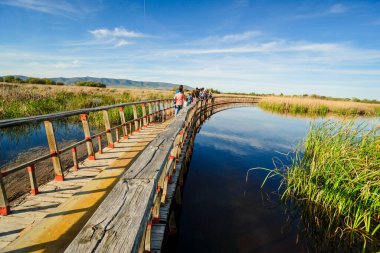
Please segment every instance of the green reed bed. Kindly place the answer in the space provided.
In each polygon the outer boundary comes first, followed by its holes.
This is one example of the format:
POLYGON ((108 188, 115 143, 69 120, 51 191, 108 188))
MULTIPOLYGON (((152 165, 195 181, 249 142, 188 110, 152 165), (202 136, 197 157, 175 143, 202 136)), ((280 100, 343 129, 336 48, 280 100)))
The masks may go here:
POLYGON ((276 171, 282 174, 284 190, 283 199, 295 199, 315 206, 322 210, 327 217, 329 229, 341 234, 355 232, 364 238, 364 243, 368 239, 378 237, 380 230, 380 146, 379 126, 359 125, 353 121, 347 122, 338 122, 329 121, 322 123, 316 123, 312 124, 305 139, 304 146, 298 150, 292 165, 283 171, 276 171))
POLYGON ((267 98, 263 98, 259 103, 259 107, 265 110, 275 112, 281 113, 298 114, 304 114, 320 116, 324 116, 330 113, 338 115, 347 116, 356 116, 360 115, 365 116, 380 116, 380 106, 377 104, 369 104, 352 102, 344 101, 329 101, 319 100, 307 98, 289 98, 269 97, 267 98))

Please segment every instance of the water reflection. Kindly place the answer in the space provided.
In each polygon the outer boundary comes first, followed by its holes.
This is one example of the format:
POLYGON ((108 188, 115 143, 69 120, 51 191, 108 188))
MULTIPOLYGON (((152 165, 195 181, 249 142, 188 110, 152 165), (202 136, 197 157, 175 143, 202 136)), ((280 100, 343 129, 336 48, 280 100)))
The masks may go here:
POLYGON ((285 155, 290 151, 303 139, 311 121, 321 119, 291 118, 266 113, 257 108, 238 108, 224 111, 211 117, 203 126, 196 138, 193 155, 185 185, 183 203, 177 244, 172 251, 179 252, 333 252, 346 247, 334 248, 334 244, 326 244, 330 248, 319 247, 318 243, 324 241, 322 233, 317 240, 310 240, 304 229, 306 223, 299 220, 300 214, 296 209, 289 211, 289 206, 285 206, 279 199, 278 190, 281 178, 273 178, 261 189, 261 184, 267 173, 263 171, 256 171, 250 174, 248 182, 246 184, 246 173, 250 168, 257 167, 273 168, 273 156, 277 158, 286 164, 290 164, 291 156, 285 155))

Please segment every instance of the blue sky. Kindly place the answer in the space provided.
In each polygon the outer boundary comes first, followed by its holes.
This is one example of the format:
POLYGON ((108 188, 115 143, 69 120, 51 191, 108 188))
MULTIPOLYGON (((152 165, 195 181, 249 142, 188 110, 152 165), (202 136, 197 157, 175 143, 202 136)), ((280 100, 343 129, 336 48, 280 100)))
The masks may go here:
POLYGON ((380 1, 272 1, 224 0, 205 1, 185 0, 168 1, 162 0, 144 0, 123 1, 111 0, 68 1, 50 0, 0 0, 0 75, 17 74, 40 77, 59 77, 90 76, 152 81, 162 81, 217 88, 223 91, 298 94, 317 94, 341 97, 354 97, 380 99, 380 1))

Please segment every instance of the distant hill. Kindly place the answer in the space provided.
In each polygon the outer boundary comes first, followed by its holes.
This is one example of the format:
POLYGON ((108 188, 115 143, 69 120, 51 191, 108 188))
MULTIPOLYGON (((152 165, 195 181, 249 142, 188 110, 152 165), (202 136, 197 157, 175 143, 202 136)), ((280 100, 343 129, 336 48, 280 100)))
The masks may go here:
MULTIPOLYGON (((126 79, 100 78, 92 77, 74 77, 70 78, 60 77, 55 78, 47 78, 57 82, 62 82, 68 85, 73 84, 80 81, 87 81, 100 82, 107 85, 107 87, 116 87, 137 88, 142 88, 165 89, 171 89, 179 86, 177 84, 162 82, 137 81, 126 79)), ((13 76, 18 77, 24 80, 28 78, 27 76, 17 75, 13 76)), ((189 86, 184 86, 184 88, 189 89, 195 89, 189 86)))

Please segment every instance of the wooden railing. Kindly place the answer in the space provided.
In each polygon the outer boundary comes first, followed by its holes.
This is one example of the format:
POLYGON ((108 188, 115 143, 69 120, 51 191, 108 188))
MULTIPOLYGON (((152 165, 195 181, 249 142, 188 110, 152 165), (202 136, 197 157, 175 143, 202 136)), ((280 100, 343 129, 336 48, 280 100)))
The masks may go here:
POLYGON ((71 150, 73 159, 72 163, 74 171, 79 169, 78 162, 77 148, 79 145, 86 144, 88 160, 96 160, 94 149, 93 139, 97 139, 98 152, 101 154, 103 149, 102 144, 102 137, 105 136, 107 140, 107 146, 113 148, 114 142, 118 142, 120 137, 126 139, 134 132, 138 132, 142 127, 155 121, 163 121, 174 115, 171 99, 165 99, 161 100, 152 100, 119 104, 115 105, 69 111, 45 115, 5 120, 0 120, 0 129, 8 128, 36 123, 44 122, 49 149, 50 153, 41 156, 6 170, 2 170, 0 174, 0 215, 7 215, 11 212, 3 178, 8 176, 18 171, 25 169, 29 175, 32 195, 38 194, 38 188, 35 171, 35 164, 44 160, 51 159, 55 175, 55 180, 60 181, 64 181, 64 169, 61 164, 60 155, 71 150), (65 147, 58 149, 58 147, 54 132, 52 121, 70 117, 71 116, 79 116, 81 122, 83 127, 84 139, 65 147), (102 111, 105 130, 96 134, 92 135, 90 131, 89 114, 102 111), (112 126, 109 118, 108 111, 118 107, 120 124, 112 126), (126 107, 132 107, 133 115, 133 119, 126 121, 124 112, 126 107), (142 115, 138 115, 137 105, 141 107, 142 115), (113 133, 117 139, 113 139, 113 133))

